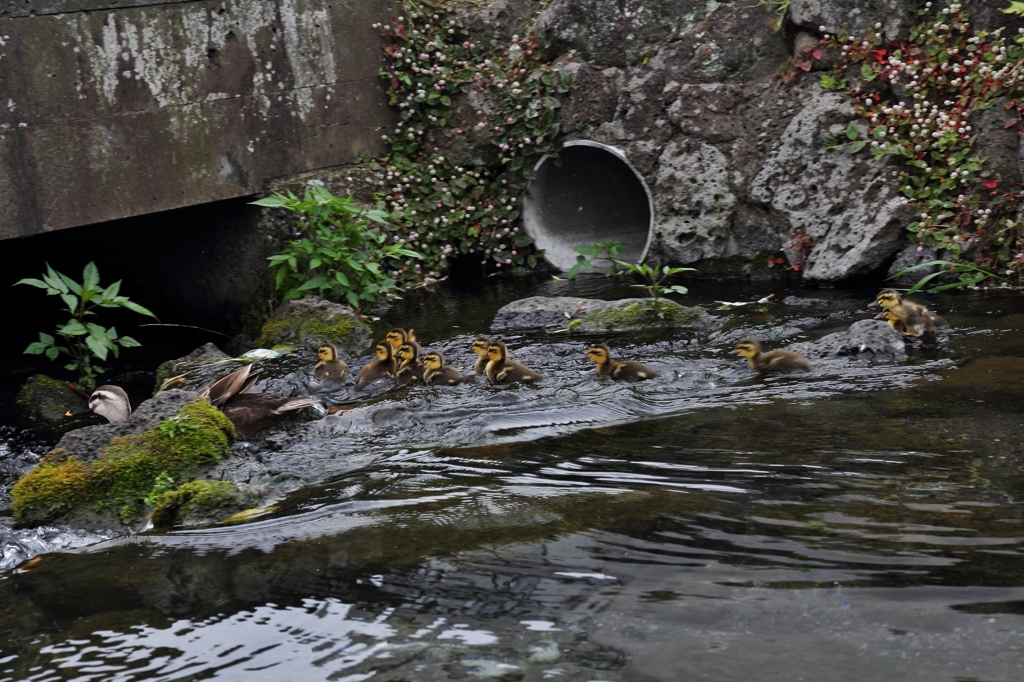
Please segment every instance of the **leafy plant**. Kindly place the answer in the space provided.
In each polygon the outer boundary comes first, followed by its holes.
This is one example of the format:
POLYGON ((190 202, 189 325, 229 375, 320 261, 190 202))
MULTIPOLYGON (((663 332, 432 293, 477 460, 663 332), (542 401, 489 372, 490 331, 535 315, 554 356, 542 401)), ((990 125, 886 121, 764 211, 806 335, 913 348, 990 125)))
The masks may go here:
POLYGON ((200 425, 189 421, 187 415, 183 414, 179 414, 172 417, 158 421, 158 428, 161 434, 172 439, 188 431, 200 429, 200 425))
POLYGON ((1011 2, 1010 6, 1001 10, 1002 12, 1010 14, 1016 14, 1020 16, 1024 16, 1024 3, 1019 0, 1015 0, 1011 2))
MULTIPOLYGON (((1024 79, 1024 34, 1007 39, 1000 28, 992 32, 974 31, 962 3, 927 3, 919 13, 923 21, 912 29, 906 42, 886 42, 879 23, 863 38, 842 34, 824 36, 823 45, 839 50, 844 58, 838 73, 854 72, 849 93, 855 98, 858 120, 849 122, 844 141, 826 136, 826 145, 855 154, 867 149, 875 158, 897 157, 901 167, 893 174, 905 204, 914 205, 918 217, 907 226, 912 240, 946 253, 965 286, 988 279, 1012 278, 1019 283, 1024 269, 1024 233, 1018 211, 1024 196, 1019 181, 995 171, 974 149, 978 134, 971 126, 981 110, 1006 111, 1004 128, 1022 130, 1024 99, 1019 96, 1024 79)), ((1024 12, 1024 3, 1014 2, 1004 12, 1024 12)))
POLYGON ((109 327, 88 320, 97 315, 96 308, 122 308, 155 318, 154 314, 144 307, 119 294, 121 284, 120 280, 105 288, 101 287, 97 266, 91 261, 83 270, 82 282, 78 282, 46 265, 46 272, 41 279, 28 278, 19 280, 15 285, 24 284, 45 290, 47 294, 60 297, 72 318, 56 329, 56 336, 40 332, 38 341, 32 343, 24 350, 26 354, 43 355, 54 361, 61 355, 67 355, 70 361, 63 367, 78 374, 77 383, 88 390, 96 387, 96 376, 105 370, 94 362, 105 362, 111 352, 116 358, 121 348, 137 347, 141 345, 131 336, 119 336, 114 326, 109 327))
POLYGON ((770 8, 775 12, 776 16, 771 23, 772 30, 780 30, 785 16, 789 9, 791 4, 791 0, 759 0, 756 4, 747 6, 751 8, 764 6, 770 8))
POLYGON ((825 90, 834 91, 844 91, 848 88, 847 80, 834 74, 822 74, 819 81, 820 86, 825 90))
POLYGON ((616 261, 619 265, 642 279, 644 284, 631 285, 645 290, 651 299, 650 304, 651 310, 660 318, 664 318, 664 312, 661 306, 661 299, 667 294, 673 293, 684 295, 689 292, 685 286, 668 284, 668 280, 676 275, 686 272, 696 272, 695 268, 662 266, 662 265, 649 266, 645 264, 633 264, 622 261, 616 261))
POLYGON ((405 240, 396 235, 389 241, 389 235, 382 230, 375 231, 368 226, 367 220, 386 226, 388 217, 384 211, 363 209, 349 198, 334 197, 324 186, 314 185, 306 190, 302 200, 290 192, 286 195, 278 193, 252 203, 260 206, 283 209, 294 213, 302 233, 301 238, 290 242, 284 251, 269 258, 275 277, 275 284, 284 301, 310 294, 346 303, 356 310, 370 306, 380 298, 395 298, 402 289, 397 279, 405 260, 422 258, 421 253, 405 247, 405 240))
POLYGON ((913 271, 929 267, 941 266, 942 268, 923 277, 908 290, 907 295, 911 295, 922 289, 932 280, 942 275, 953 274, 959 275, 959 279, 954 282, 932 287, 930 291, 939 291, 957 288, 974 287, 988 278, 994 278, 1004 281, 1008 280, 969 263, 959 262, 953 262, 945 260, 936 260, 906 268, 888 278, 893 279, 913 271))
POLYGON ((174 479, 169 475, 168 471, 162 471, 156 478, 152 489, 143 500, 147 507, 156 508, 157 498, 162 494, 170 491, 175 488, 174 479))
POLYGON ((582 271, 588 271, 593 269, 595 260, 606 260, 612 263, 613 269, 617 271, 618 267, 616 257, 623 250, 619 241, 606 240, 597 242, 590 246, 577 246, 573 249, 578 252, 577 261, 567 273, 566 278, 572 280, 582 271))
MULTIPOLYGON (((401 1, 399 15, 380 26, 387 65, 380 74, 401 121, 383 136, 391 151, 384 168, 388 185, 382 197, 397 235, 424 254, 421 274, 428 280, 436 277, 459 255, 480 254, 482 266, 522 274, 538 265, 539 257, 531 248, 533 240, 515 225, 520 215, 518 198, 534 174, 533 161, 541 155, 557 153, 559 96, 569 91, 574 79, 569 72, 549 65, 540 34, 513 35, 511 43, 477 44, 457 19, 453 5, 442 0, 401 1), (453 137, 471 135, 492 145, 496 160, 487 165, 463 166, 438 153, 439 143, 453 137), (474 120, 453 128, 455 98, 470 90, 478 106, 474 120)), ((405 271, 406 278, 420 273, 405 271)))

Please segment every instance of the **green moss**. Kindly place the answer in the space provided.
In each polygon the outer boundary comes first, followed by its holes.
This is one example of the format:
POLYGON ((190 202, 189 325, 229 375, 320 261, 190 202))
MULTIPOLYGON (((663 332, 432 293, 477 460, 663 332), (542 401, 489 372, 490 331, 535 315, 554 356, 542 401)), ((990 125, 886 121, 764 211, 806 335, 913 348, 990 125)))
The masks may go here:
POLYGON ((42 426, 62 421, 69 409, 85 404, 83 398, 72 390, 67 382, 56 380, 46 375, 38 374, 29 378, 18 392, 15 402, 19 416, 31 426, 42 426))
POLYGON ((585 316, 579 327, 580 331, 637 329, 638 328, 684 326, 697 323, 705 311, 698 307, 686 307, 661 298, 656 311, 650 302, 634 302, 618 307, 591 312, 585 316))
POLYGON ((325 323, 318 319, 302 316, 295 316, 282 319, 271 319, 264 324, 261 331, 260 345, 266 347, 287 338, 294 338, 297 343, 302 344, 302 340, 311 337, 326 337, 331 339, 340 340, 346 339, 352 334, 354 327, 352 320, 345 317, 339 317, 331 324, 325 323))
POLYGON ((168 528, 190 521, 220 520, 252 505, 258 498, 252 492, 240 489, 236 484, 228 481, 196 480, 185 484, 172 491, 158 495, 151 519, 156 528, 168 528))
POLYGON ((175 480, 184 479, 230 455, 234 431, 233 426, 221 412, 201 398, 183 407, 180 412, 181 418, 198 427, 193 429, 160 430, 159 426, 139 434, 114 439, 95 461, 86 464, 73 457, 63 457, 60 451, 53 451, 28 474, 21 478, 11 491, 12 508, 16 517, 22 521, 39 522, 58 515, 82 512, 115 511, 127 522, 143 517, 143 499, 152 489, 157 476, 166 471, 175 480))

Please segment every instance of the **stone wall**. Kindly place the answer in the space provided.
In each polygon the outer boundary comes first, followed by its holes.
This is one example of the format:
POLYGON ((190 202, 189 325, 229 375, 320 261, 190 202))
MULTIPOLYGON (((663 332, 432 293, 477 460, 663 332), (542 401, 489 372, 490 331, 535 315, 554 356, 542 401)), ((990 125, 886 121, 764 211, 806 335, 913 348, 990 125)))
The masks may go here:
MULTIPOLYGON (((823 32, 844 28, 863 35, 868 26, 880 25, 890 39, 902 39, 917 20, 910 10, 916 0, 794 0, 781 27, 773 25, 774 11, 749 0, 556 0, 544 5, 523 0, 493 0, 482 7, 463 10, 463 18, 475 37, 504 39, 539 27, 552 47, 552 59, 574 74, 578 83, 559 111, 567 139, 590 139, 621 148, 654 191, 656 235, 650 258, 697 266, 704 274, 772 276, 765 262, 784 253, 808 281, 838 281, 879 272, 905 247, 904 227, 913 219, 895 192, 890 165, 825 149, 824 135, 840 136, 854 116, 849 98, 820 89, 817 73, 801 74, 784 86, 778 78, 801 45, 817 42, 823 32)), ((1019 177, 1017 131, 1003 130, 1000 116, 976 124, 981 131, 978 147, 996 166, 1019 177)), ((1002 25, 1014 34, 1023 23, 986 1, 970 2, 976 27, 989 30, 1002 25)), ((457 141, 450 149, 468 160, 485 155, 464 152, 457 141)), ((817 68, 830 68, 827 56, 817 68)))
POLYGON ((0 240, 252 194, 261 191, 267 179, 348 162, 359 155, 381 153, 380 128, 390 125, 393 118, 377 76, 380 65, 379 35, 370 25, 388 16, 382 0, 341 3, 323 0, 33 0, 0 0, 0 240))

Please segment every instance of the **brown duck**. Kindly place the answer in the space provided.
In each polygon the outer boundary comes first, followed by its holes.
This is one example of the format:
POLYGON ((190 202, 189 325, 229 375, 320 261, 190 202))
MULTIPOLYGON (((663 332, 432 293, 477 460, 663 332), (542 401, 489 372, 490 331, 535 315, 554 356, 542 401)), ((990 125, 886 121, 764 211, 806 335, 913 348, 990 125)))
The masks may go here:
POLYGON ((361 369, 355 385, 355 390, 361 390, 372 382, 385 377, 393 377, 397 370, 391 344, 385 340, 375 345, 375 352, 376 358, 361 369))
POLYGON ((519 382, 532 384, 541 381, 546 377, 519 363, 507 359, 507 346, 501 341, 492 341, 487 350, 488 363, 486 367, 486 375, 491 382, 497 384, 510 384, 519 382))
POLYGON ((811 371, 806 359, 794 352, 781 350, 762 352, 760 343, 755 340, 748 339, 740 342, 731 354, 747 357, 750 369, 761 372, 805 373, 811 371))
POLYGON ((422 383, 426 368, 420 358, 420 346, 414 341, 406 341, 398 348, 397 357, 399 365, 396 374, 396 379, 399 386, 422 383))
POLYGON ((614 379, 630 382, 635 382, 658 377, 659 373, 643 364, 635 361, 628 360, 615 362, 611 359, 610 350, 605 344, 595 344, 588 349, 587 358, 598 364, 596 370, 598 374, 610 376, 614 379))
POLYGON ((424 355, 423 362, 426 369, 423 378, 424 383, 429 386, 440 385, 455 385, 471 380, 462 375, 451 366, 445 365, 442 353, 434 351, 424 355))
POLYGON ((290 398, 270 393, 247 393, 258 380, 258 373, 252 373, 253 362, 199 390, 198 396, 208 399, 211 404, 220 408, 235 428, 237 436, 242 439, 247 439, 260 430, 287 413, 318 404, 315 399, 307 397, 290 398))
POLYGON ((326 386, 337 386, 344 382, 349 376, 349 369, 346 363, 338 358, 337 348, 332 343, 324 343, 318 349, 318 355, 319 361, 314 369, 314 376, 326 386))

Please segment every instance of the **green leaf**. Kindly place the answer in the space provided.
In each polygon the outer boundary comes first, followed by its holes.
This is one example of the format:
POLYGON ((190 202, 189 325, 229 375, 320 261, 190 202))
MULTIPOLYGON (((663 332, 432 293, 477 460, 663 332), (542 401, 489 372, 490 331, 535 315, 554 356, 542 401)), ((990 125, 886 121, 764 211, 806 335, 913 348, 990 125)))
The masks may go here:
POLYGON ((859 129, 857 125, 856 121, 850 121, 846 129, 846 137, 850 140, 857 140, 859 136, 859 129))
POLYGON ((117 341, 121 346, 126 348, 131 347, 139 347, 142 345, 132 337, 128 336, 121 336, 117 341))
POLYGON ((145 315, 153 318, 158 319, 156 315, 146 308, 124 297, 116 297, 117 305, 137 313, 145 315))
POLYGON ((251 202, 252 205, 275 208, 280 207, 287 207, 290 201, 285 197, 276 193, 268 197, 251 202))
POLYGON ((52 361, 57 359, 61 350, 55 346, 50 346, 45 352, 46 357, 52 361))
POLYGON ((94 262, 90 261, 83 270, 83 278, 82 289, 88 291, 94 291, 98 289, 99 283, 99 275, 98 270, 94 262))
POLYGON ((861 74, 862 78, 869 81, 874 79, 875 75, 874 71, 870 64, 866 63, 863 63, 861 69, 861 74))
POLYGON ((14 285, 24 284, 44 289, 52 289, 49 285, 42 281, 38 279, 30 278, 25 278, 16 282, 14 285))
POLYGON ((43 354, 48 348, 52 347, 52 344, 48 344, 38 341, 30 344, 23 352, 25 354, 31 354, 36 355, 43 354))
POLYGON ((61 328, 58 330, 58 334, 64 336, 79 336, 87 334, 89 332, 83 324, 76 320, 71 320, 61 328))
POLYGON ((854 154, 862 150, 867 144, 867 142, 863 140, 859 140, 850 145, 847 150, 849 154, 854 154))
POLYGON ((103 361, 107 360, 108 350, 107 346, 93 336, 90 335, 85 338, 85 342, 89 349, 99 360, 103 361))
POLYGON ((80 299, 73 294, 69 293, 60 295, 67 307, 68 312, 72 315, 76 314, 78 310, 80 299))

